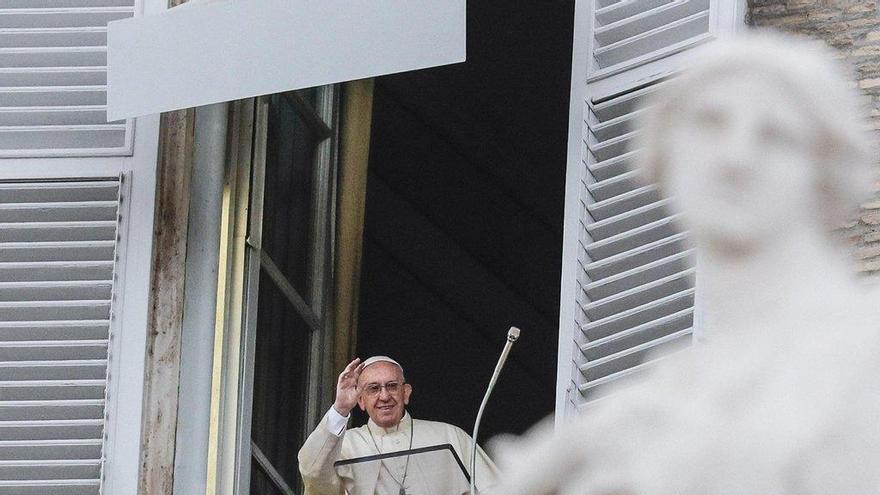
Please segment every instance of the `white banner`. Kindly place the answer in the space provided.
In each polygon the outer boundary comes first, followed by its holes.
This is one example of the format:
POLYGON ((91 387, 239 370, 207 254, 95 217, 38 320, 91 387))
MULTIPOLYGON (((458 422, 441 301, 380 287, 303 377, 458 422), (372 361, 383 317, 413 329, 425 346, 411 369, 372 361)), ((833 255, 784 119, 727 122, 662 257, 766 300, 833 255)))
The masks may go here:
POLYGON ((465 0, 223 0, 177 7, 158 14, 110 22, 108 36, 108 121, 261 95, 460 62, 465 61, 465 0))

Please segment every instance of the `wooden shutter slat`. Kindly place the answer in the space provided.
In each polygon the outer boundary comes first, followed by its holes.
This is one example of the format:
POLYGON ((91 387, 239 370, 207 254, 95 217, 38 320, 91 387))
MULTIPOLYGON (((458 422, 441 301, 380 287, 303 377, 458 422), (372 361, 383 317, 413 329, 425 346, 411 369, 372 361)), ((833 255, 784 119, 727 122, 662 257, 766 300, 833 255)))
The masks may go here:
POLYGON ((616 22, 597 27, 595 34, 596 39, 603 45, 607 45, 636 37, 652 30, 658 29, 694 15, 702 13, 708 9, 708 0, 680 0, 671 2, 640 12, 616 22))
POLYGON ((7 222, 46 222, 69 221, 115 220, 117 206, 115 201, 90 201, 88 202, 56 202, 22 203, 8 204, 0 203, 0 223, 7 222))
POLYGON ((636 15, 665 4, 673 3, 676 0, 642 0, 638 1, 630 0, 628 1, 621 1, 602 7, 596 9, 595 16, 599 26, 611 24, 636 15))
POLYGON ((107 359, 65 359, 63 360, 17 361, 0 362, 0 381, 17 380, 46 380, 69 379, 104 379, 106 374, 107 359))
POLYGON ((100 476, 100 460, 43 460, 39 461, 31 460, 23 461, 17 460, 15 461, 0 461, 0 480, 25 480, 37 478, 42 479, 92 479, 100 476))
POLYGON ((0 480, 0 490, 6 489, 10 490, 17 495, 98 495, 100 490, 100 480, 39 480, 17 481, 4 481, 0 480))
POLYGON ((583 310, 592 320, 596 320, 639 307, 656 299, 660 299, 680 292, 689 288, 691 284, 689 279, 693 274, 693 268, 688 270, 656 280, 597 301, 588 302, 581 306, 583 310))
POLYGON ((128 6, 118 7, 77 7, 62 8, 24 8, 0 9, 0 28, 44 28, 106 26, 111 21, 131 17, 134 13, 134 9, 128 6))
POLYGON ((51 341, 77 340, 90 341, 106 339, 109 331, 109 319, 100 319, 96 320, 63 320, 41 321, 0 321, 0 344, 8 342, 51 341))
POLYGON ((69 317, 85 319, 96 319, 109 316, 110 308, 110 303, 105 301, 46 301, 22 302, 16 301, 14 302, 0 302, 0 310, 6 313, 5 318, 12 321, 44 320, 51 320, 69 317))
POLYGON ((587 185, 588 193, 597 201, 605 200, 633 190, 641 186, 638 179, 639 175, 639 170, 632 170, 610 178, 587 185))
POLYGON ((596 280, 614 276, 627 270, 634 266, 641 266, 686 250, 687 233, 678 233, 651 243, 638 246, 628 251, 612 256, 583 264, 583 268, 589 279, 596 280))
POLYGON ((632 150, 604 161, 588 163, 587 168, 589 172, 597 180, 604 180, 627 172, 633 169, 632 164, 638 151, 632 150))
POLYGON ((630 328, 588 341, 580 346, 581 351, 590 359, 611 355, 626 348, 633 347, 642 343, 653 340, 669 333, 690 328, 693 321, 693 308, 686 308, 677 312, 630 328))
POLYGON ((0 262, 31 262, 40 261, 44 262, 59 261, 96 261, 104 259, 112 259, 115 242, 111 240, 98 241, 16 242, 0 242, 0 262))
POLYGON ((7 127, 0 130, 0 147, 12 148, 13 146, 20 150, 41 149, 45 146, 46 140, 50 140, 57 145, 59 149, 71 149, 80 146, 85 146, 89 148, 117 148, 125 145, 126 133, 127 129, 125 125, 107 124, 109 125, 82 125, 78 126, 70 125, 49 126, 7 127))
POLYGON ((588 139, 587 144, 589 151, 593 154, 597 161, 602 161, 610 159, 625 153, 628 149, 630 142, 638 135, 638 131, 634 131, 614 137, 605 141, 592 143, 588 139))
POLYGON ((0 108, 0 126, 25 126, 48 125, 54 126, 65 125, 106 125, 106 107, 102 105, 81 105, 79 106, 38 107, 0 108))
MULTIPOLYGON (((619 380, 632 377, 646 372, 660 363, 671 357, 676 352, 670 352, 651 360, 639 363, 639 364, 605 376, 578 385, 578 391, 585 397, 589 397, 619 380)), ((585 410, 589 408, 591 402, 582 402, 577 405, 579 410, 585 410)))
POLYGON ((60 129, 45 128, 41 129, 29 129, 21 131, 13 131, 6 133, 0 132, 0 145, 14 142, 21 155, 30 150, 42 150, 47 139, 55 140, 61 147, 57 150, 73 150, 80 145, 87 144, 93 148, 110 149, 121 147, 125 145, 126 133, 126 128, 108 126, 91 129, 74 128, 60 129))
POLYGON ((676 227, 675 222, 679 219, 676 214, 657 221, 649 223, 638 228, 591 243, 585 245, 585 249, 592 260, 602 259, 637 249, 641 246, 674 236, 680 232, 676 227))
MULTIPOLYGON (((55 280, 64 281, 87 280, 111 280, 114 263, 111 259, 110 261, 60 261, 32 262, 0 262, 0 280, 11 282, 17 282, 32 281, 37 282, 55 280)), ((77 233, 77 230, 71 229, 70 233, 77 233)))
POLYGON ((96 85, 92 86, 81 85, 77 86, 39 86, 7 87, 3 88, 3 109, 12 109, 16 107, 34 107, 83 106, 106 105, 106 91, 105 86, 96 85))
POLYGON ((611 353, 598 358, 587 361, 580 366, 581 371, 586 372, 605 366, 615 361, 625 358, 630 357, 634 354, 641 353, 663 345, 687 335, 693 330, 690 328, 686 328, 670 334, 666 334, 656 339, 651 340, 635 346, 628 346, 617 352, 611 353))
POLYGON ((118 193, 118 181, 100 180, 98 181, 52 181, 30 182, 0 182, 0 203, 34 202, 101 201, 116 200, 118 193))
MULTIPOLYGON (((115 222, 103 221, 89 221, 85 222, 56 222, 34 223, 0 223, 0 230, 4 231, 3 240, 9 242, 45 242, 69 240, 74 241, 92 241, 113 239, 115 235, 115 222)), ((6 263, 0 263, 0 270, 2 270, 6 263)))
POLYGON ((601 122, 594 125, 589 125, 590 137, 590 145, 594 147, 611 140, 626 137, 628 143, 636 134, 633 125, 642 114, 641 111, 635 111, 610 120, 601 122))
POLYGON ((91 27, 53 28, 8 28, 0 29, 0 46, 11 48, 66 47, 105 47, 106 53, 107 33, 107 27, 91 27))
POLYGON ((101 300, 108 300, 112 293, 112 281, 87 280, 85 281, 54 281, 32 282, 0 282, 0 302, 28 300, 33 301, 74 300, 80 299, 101 300))
POLYGON ((643 106, 645 98, 652 93, 663 87, 668 81, 662 79, 653 81, 649 85, 627 92, 615 98, 600 102, 586 101, 588 113, 593 115, 600 122, 608 121, 634 112, 638 112, 643 106))
MULTIPOLYGON (((90 340, 80 340, 72 341, 68 340, 48 341, 43 340, 35 341, 0 341, 0 353, 6 349, 15 348, 23 348, 28 347, 38 349, 42 349, 54 347, 89 346, 95 346, 106 345, 106 339, 94 339, 90 340)), ((85 322, 90 320, 81 320, 85 322)), ((93 320, 97 322, 102 320, 93 320)), ((52 324, 57 323, 53 321, 52 324)))
POLYGON ((661 200, 657 187, 653 185, 649 185, 637 188, 615 197, 589 204, 587 210, 595 221, 605 220, 614 216, 623 214, 634 209, 657 202, 661 200))
MULTIPOLYGON (((86 86, 99 87, 106 85, 106 66, 98 66, 68 67, 0 67, 0 92, 5 92, 4 101, 10 92, 9 88, 68 87, 86 86)), ((22 103, 17 106, 22 107, 22 103)))
POLYGON ((95 459, 100 458, 102 443, 100 439, 56 439, 52 440, 0 441, 0 460, 13 460, 22 459, 26 460, 47 459, 95 459))
POLYGON ((0 440, 36 440, 101 438, 103 434, 103 418, 98 419, 66 420, 6 421, 0 421, 0 440))
MULTIPOLYGON (((661 200, 626 210, 621 213, 590 223, 586 228, 591 238, 596 241, 624 233, 653 222, 661 220, 670 216, 668 209, 669 205, 669 199, 661 199, 661 200)), ((609 199, 609 200, 633 194, 635 189, 609 199)))
POLYGON ((648 353, 667 353, 677 351, 690 345, 690 336, 693 330, 689 328, 662 337, 599 359, 588 361, 579 368, 588 380, 593 380, 631 368, 644 362, 648 353))
POLYGON ((692 307, 694 294, 693 289, 688 289, 647 303, 637 307, 598 319, 591 320, 580 327, 580 331, 588 338, 602 338, 611 334, 624 331, 629 328, 641 325, 679 311, 692 307))
POLYGON ((104 339, 88 340, 72 340, 6 341, 0 342, 0 361, 15 361, 82 360, 107 359, 107 347, 108 341, 104 339))
POLYGON ((18 67, 75 67, 82 66, 87 67, 107 65, 107 53, 106 46, 56 46, 44 47, 34 47, 0 48, 0 66, 13 68, 18 67))
POLYGON ((593 52, 603 71, 592 77, 597 78, 617 73, 626 67, 640 65, 674 53, 711 39, 706 33, 709 25, 709 12, 702 12, 678 21, 670 25, 664 26, 618 42, 597 49, 593 52))
MULTIPOLYGON (((100 399, 92 399, 90 400, 66 400, 44 401, 33 400, 15 401, 0 401, 0 420, 52 419, 95 419, 102 418, 104 414, 105 401, 100 399)), ((0 451, 4 448, 0 445, 0 451)))
POLYGON ((693 265, 693 251, 684 251, 644 265, 634 267, 613 276, 601 279, 583 286, 584 290, 591 301, 597 301, 614 295, 684 271, 693 265))
POLYGON ((0 392, 5 400, 55 400, 78 399, 103 399, 105 392, 105 380, 34 380, 32 381, 0 381, 0 392))
POLYGON ((93 8, 114 7, 131 7, 131 0, 5 0, 3 4, 4 8, 9 9, 32 8, 47 9, 93 8))

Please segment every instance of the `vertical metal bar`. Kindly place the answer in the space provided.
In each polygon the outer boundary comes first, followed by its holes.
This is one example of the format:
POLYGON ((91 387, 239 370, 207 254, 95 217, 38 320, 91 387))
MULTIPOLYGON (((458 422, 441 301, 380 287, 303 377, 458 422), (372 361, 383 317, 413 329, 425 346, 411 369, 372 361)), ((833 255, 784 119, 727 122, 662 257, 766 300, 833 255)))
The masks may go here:
POLYGON ((327 151, 328 170, 326 230, 327 234, 326 247, 323 271, 326 281, 323 292, 324 310, 324 330, 325 336, 321 353, 322 387, 320 395, 319 415, 315 420, 316 425, 335 399, 335 377, 338 372, 335 368, 335 355, 337 330, 335 326, 336 320, 335 309, 336 281, 337 195, 339 162, 339 136, 340 132, 339 119, 341 92, 342 85, 331 85, 327 87, 326 97, 322 102, 322 116, 332 129, 331 137, 326 141, 327 151))
POLYGON ((177 434, 175 458, 174 493, 203 494, 206 489, 213 359, 223 186, 225 175, 228 115, 228 103, 219 103, 197 108, 195 114, 195 132, 185 275, 184 312, 181 341, 181 358, 177 434))
POLYGON ((249 233, 246 243, 246 268, 245 309, 243 327, 242 358, 240 381, 239 421, 236 442, 237 448, 235 464, 236 475, 235 482, 235 495, 246 495, 250 493, 251 462, 251 438, 254 370, 256 338, 257 311, 259 287, 261 241, 262 237, 263 202, 265 176, 265 158, 268 115, 268 107, 265 99, 257 100, 255 122, 252 193, 250 210, 249 233))
POLYGON ((248 276, 247 254, 250 249, 246 243, 248 228, 248 215, 250 207, 254 128, 255 100, 249 99, 240 102, 240 118, 236 124, 239 128, 239 143, 237 156, 233 160, 237 177, 234 197, 231 262, 232 266, 224 348, 223 378, 219 436, 218 482, 216 495, 234 495, 236 487, 238 443, 242 382, 243 348, 245 335, 244 322, 246 311, 248 276))
MULTIPOLYGON (((332 172, 335 168, 332 159, 333 140, 328 136, 317 145, 313 174, 311 238, 312 242, 309 267, 311 308, 321 323, 321 330, 309 334, 309 357, 306 412, 303 433, 307 435, 315 426, 323 414, 323 392, 325 381, 324 365, 327 361, 325 351, 328 347, 327 342, 329 336, 328 325, 332 320, 326 313, 327 296, 331 273, 327 269, 330 262, 330 240, 332 233, 329 228, 330 224, 330 193, 334 176, 332 172)), ((335 91, 333 86, 324 86, 319 91, 316 110, 321 121, 329 124, 330 129, 334 127, 328 116, 332 114, 335 91)))
POLYGON ((321 353, 322 390, 320 392, 319 415, 315 420, 316 425, 335 399, 335 377, 338 372, 335 368, 335 355, 337 330, 335 326, 336 320, 335 309, 336 281, 337 195, 339 162, 339 116, 342 85, 332 85, 327 87, 326 97, 322 102, 322 117, 330 125, 332 132, 326 143, 326 149, 328 165, 326 217, 325 227, 327 234, 323 272, 326 280, 323 291, 324 311, 324 330, 325 336, 321 353))
POLYGON ((250 495, 252 455, 252 432, 253 391, 256 336, 258 296, 259 291, 260 261, 259 251, 249 246, 246 258, 247 274, 246 306, 244 320, 244 336, 242 344, 242 362, 240 380, 240 399, 238 413, 238 424, 236 440, 237 449, 235 463, 235 495, 250 495))

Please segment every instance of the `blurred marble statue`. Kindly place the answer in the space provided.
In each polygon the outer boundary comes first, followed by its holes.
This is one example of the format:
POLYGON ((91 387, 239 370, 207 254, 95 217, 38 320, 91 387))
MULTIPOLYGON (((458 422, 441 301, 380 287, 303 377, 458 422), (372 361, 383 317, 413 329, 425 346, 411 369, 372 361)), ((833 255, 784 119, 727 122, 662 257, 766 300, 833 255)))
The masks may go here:
POLYGON ((827 495, 880 493, 880 336, 880 299, 857 284, 843 248, 830 231, 854 212, 869 190, 873 158, 856 94, 842 79, 844 73, 830 55, 814 44, 765 34, 712 43, 689 70, 659 89, 643 123, 641 162, 647 180, 658 183, 680 210, 697 250, 697 288, 707 342, 671 358, 634 384, 602 400, 572 424, 559 426, 554 437, 546 426, 500 452, 509 494, 672 495, 827 495))

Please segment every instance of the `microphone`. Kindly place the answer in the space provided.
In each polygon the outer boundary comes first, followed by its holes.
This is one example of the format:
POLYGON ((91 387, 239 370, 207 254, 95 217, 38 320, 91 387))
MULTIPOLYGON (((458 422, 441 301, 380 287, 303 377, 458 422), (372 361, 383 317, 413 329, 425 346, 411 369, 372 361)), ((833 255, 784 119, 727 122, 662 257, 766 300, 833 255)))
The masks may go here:
POLYGON ((471 470, 470 483, 470 495, 476 495, 475 488, 476 469, 477 441, 479 428, 484 410, 502 369, 513 344, 519 338, 521 330, 513 325, 507 333, 507 340, 498 361, 479 409, 475 422, 472 438, 472 449, 470 463, 471 470))

